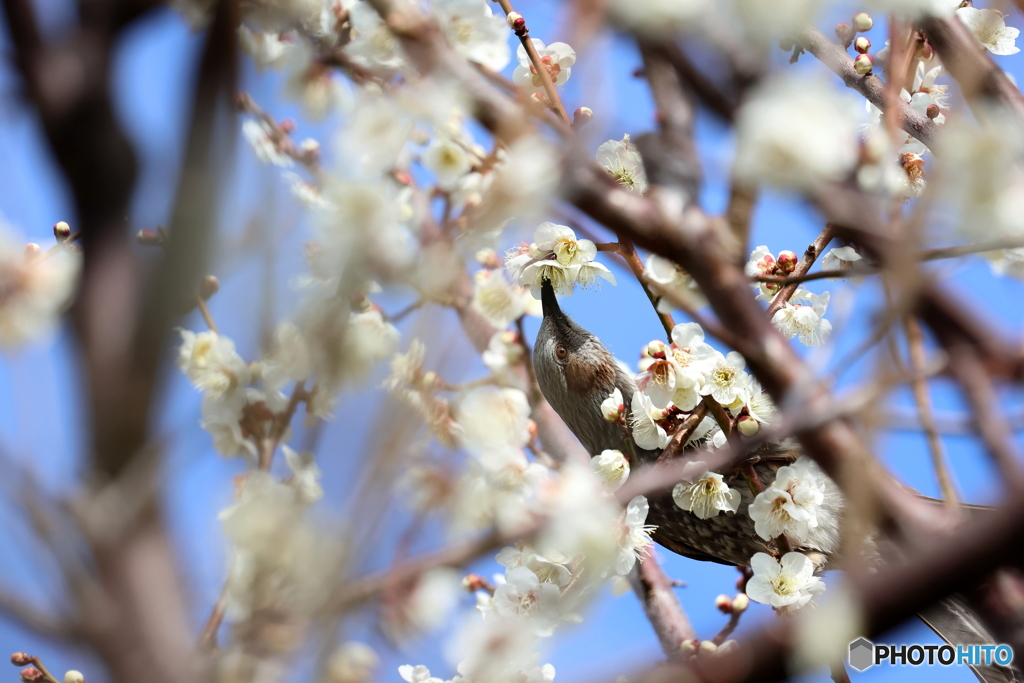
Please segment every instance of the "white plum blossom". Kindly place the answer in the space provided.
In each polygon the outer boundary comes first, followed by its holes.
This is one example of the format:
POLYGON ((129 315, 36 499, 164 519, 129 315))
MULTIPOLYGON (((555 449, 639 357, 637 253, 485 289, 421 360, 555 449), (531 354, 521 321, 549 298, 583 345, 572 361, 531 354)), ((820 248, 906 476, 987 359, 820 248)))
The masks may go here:
MULTIPOLYGON (((530 39, 539 55, 542 63, 556 86, 562 85, 569 79, 571 72, 571 66, 575 63, 576 57, 575 51, 566 43, 558 42, 546 46, 540 39, 530 39)), ((513 81, 530 92, 543 92, 543 83, 536 69, 531 62, 525 48, 521 44, 517 49, 517 57, 519 64, 513 72, 513 81)))
POLYGON ((988 262, 993 273, 999 276, 1010 276, 1015 278, 1024 280, 1024 248, 1013 248, 982 253, 982 255, 988 262))
POLYGON ((288 483, 296 492, 298 501, 306 505, 312 505, 322 498, 324 493, 319 481, 322 474, 317 466, 311 452, 305 451, 300 453, 286 445, 282 446, 287 464, 293 475, 288 483))
POLYGON ((561 588, 567 587, 572 578, 572 573, 565 565, 568 560, 560 556, 553 559, 537 552, 533 547, 523 542, 518 542, 516 546, 503 548, 495 558, 498 563, 510 569, 521 566, 529 568, 537 577, 540 581, 554 584, 561 588))
POLYGON ((211 331, 196 333, 180 328, 182 343, 178 355, 178 366, 194 385, 208 396, 215 399, 223 398, 240 389, 244 389, 250 382, 251 374, 248 364, 236 353, 234 343, 231 339, 211 331))
POLYGON ((483 269, 474 274, 475 287, 472 306, 483 315, 487 322, 500 331, 525 314, 537 315, 541 313, 535 305, 538 300, 531 295, 529 290, 517 284, 509 283, 503 271, 483 269))
POLYGON ((606 399, 602 403, 600 408, 603 417, 606 421, 613 422, 619 421, 625 413, 625 408, 622 395, 620 389, 616 387, 606 399))
POLYGON ((995 10, 972 7, 962 7, 956 11, 956 15, 978 40, 984 49, 996 55, 1010 55, 1018 53, 1020 49, 1015 46, 1015 40, 1019 34, 1019 29, 1006 26, 1002 13, 995 10))
POLYGON ((665 296, 666 292, 671 292, 690 308, 697 309, 707 306, 707 301, 694 280, 688 273, 672 261, 653 253, 648 259, 645 275, 651 284, 651 289, 662 297, 657 303, 657 310, 668 315, 678 307, 665 296))
POLYGON ((521 363, 525 355, 525 350, 516 332, 509 330, 504 330, 494 334, 489 341, 488 348, 483 351, 481 357, 485 365, 494 373, 499 376, 505 376, 510 369, 521 363))
MULTIPOLYGON (((856 267, 855 264, 863 260, 863 257, 858 253, 854 247, 848 246, 829 249, 822 259, 821 266, 822 270, 827 271, 843 271, 856 267)), ((864 278, 860 277, 854 278, 853 282, 860 282, 864 278)))
POLYGON ((780 562, 766 553, 757 553, 751 559, 751 567, 754 573, 747 585, 746 593, 751 600, 771 606, 780 613, 789 614, 811 604, 825 589, 825 584, 820 578, 813 575, 814 565, 807 556, 796 552, 785 553, 780 562))
POLYGON ((276 347, 271 355, 262 362, 261 377, 265 388, 279 389, 291 381, 302 381, 308 378, 312 372, 312 364, 309 349, 300 329, 293 322, 285 321, 280 324, 275 333, 276 347))
POLYGON ((636 391, 633 395, 631 405, 631 430, 634 440, 639 447, 648 450, 653 450, 666 447, 671 438, 657 422, 666 416, 666 410, 656 408, 649 397, 641 391, 636 391))
POLYGON ((244 408, 247 402, 244 392, 233 395, 229 400, 223 400, 208 394, 204 396, 201 406, 201 427, 211 435, 216 451, 226 457, 234 457, 247 456, 255 458, 258 451, 253 440, 247 437, 241 426, 244 408))
POLYGON ((493 14, 486 0, 435 0, 433 8, 439 19, 439 24, 452 47, 465 58, 496 72, 500 72, 510 61, 511 52, 508 45, 509 31, 503 18, 493 14))
POLYGON ((679 323, 673 328, 671 333, 672 345, 669 352, 677 367, 679 374, 689 374, 696 378, 700 377, 714 365, 718 357, 718 353, 709 345, 704 342, 705 337, 704 332, 698 323, 679 323))
POLYGON ((545 221, 535 230, 534 243, 509 251, 506 255, 506 266, 521 286, 529 286, 534 297, 539 299, 543 280, 548 278, 557 294, 570 295, 577 284, 585 287, 591 285, 599 276, 615 285, 615 278, 605 266, 593 260, 597 254, 596 246, 591 240, 577 238, 573 229, 545 221))
POLYGON ((773 316, 772 322, 787 339, 796 337, 805 345, 814 347, 823 345, 831 333, 832 327, 831 323, 823 317, 827 309, 830 298, 829 292, 816 295, 806 290, 798 290, 789 302, 785 303, 773 316))
POLYGON ((755 524, 755 530, 762 539, 769 540, 784 534, 788 535, 799 545, 808 541, 810 530, 818 526, 818 510, 824 499, 826 478, 815 462, 805 455, 792 464, 779 469, 774 483, 758 495, 748 509, 748 513, 755 524))
POLYGON ((723 357, 719 355, 716 363, 705 373, 705 383, 699 392, 705 396, 709 395, 722 405, 728 405, 741 398, 745 400, 749 393, 750 376, 744 372, 745 360, 738 352, 733 351, 723 357))
POLYGON ((591 459, 592 470, 608 491, 613 492, 617 490, 624 484, 630 473, 629 461, 620 451, 612 449, 606 449, 591 459))
POLYGON ((243 136, 253 149, 258 159, 262 162, 286 168, 293 166, 294 162, 290 156, 280 151, 273 129, 266 122, 247 119, 242 124, 243 136))
POLYGON ((425 666, 421 665, 402 665, 398 667, 399 676, 408 683, 445 683, 441 679, 432 676, 429 669, 425 666))
POLYGON ((499 453, 519 450, 530 440, 530 406, 525 394, 518 389, 483 386, 472 390, 459 401, 455 414, 455 419, 462 432, 464 444, 469 451, 489 460, 499 458, 499 453))
POLYGON ((677 506, 684 510, 689 511, 701 519, 713 518, 723 511, 732 514, 738 510, 741 500, 740 491, 731 488, 725 483, 721 474, 709 471, 705 462, 701 461, 688 462, 684 468, 681 482, 677 483, 672 492, 673 499, 677 506))
POLYGON ((81 265, 81 256, 78 252, 67 250, 50 258, 25 254, 24 247, 0 220, 0 348, 12 350, 35 338, 45 335, 57 326, 59 313, 71 302, 81 265))
POLYGON ((402 66, 405 62, 398 39, 373 7, 364 0, 356 0, 349 9, 352 38, 344 48, 346 53, 358 64, 367 68, 395 70, 402 66))
POLYGON ((736 175, 742 180, 754 184, 765 183, 788 189, 811 190, 826 182, 842 180, 854 167, 858 158, 858 142, 856 121, 845 101, 828 86, 812 87, 805 79, 793 77, 773 79, 761 85, 746 101, 737 114, 737 154, 734 166, 736 175))
POLYGON ((561 594, 559 587, 555 584, 541 581, 531 569, 525 566, 520 566, 508 570, 505 575, 505 582, 497 587, 493 600, 493 607, 496 614, 501 616, 523 618, 536 635, 542 637, 551 636, 561 619, 561 612, 560 608, 561 594))
POLYGON ((641 495, 633 498, 628 504, 624 513, 622 533, 619 545, 619 552, 615 570, 620 575, 625 575, 630 572, 638 559, 642 560, 643 554, 652 544, 650 535, 657 528, 646 524, 649 507, 647 498, 641 495))
POLYGON ((630 140, 628 133, 620 140, 610 140, 604 143, 598 148, 596 156, 597 160, 622 187, 642 195, 647 189, 647 181, 642 159, 636 147, 630 140))
POLYGON ((449 191, 455 189, 459 182, 472 169, 472 158, 465 148, 456 140, 449 136, 440 135, 435 138, 422 154, 423 165, 434 174, 440 188, 449 191))

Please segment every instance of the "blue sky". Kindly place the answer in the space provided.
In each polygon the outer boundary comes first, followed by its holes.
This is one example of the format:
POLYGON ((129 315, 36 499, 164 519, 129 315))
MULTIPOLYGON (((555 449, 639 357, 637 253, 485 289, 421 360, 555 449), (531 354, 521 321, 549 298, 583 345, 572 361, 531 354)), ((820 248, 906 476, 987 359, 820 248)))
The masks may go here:
MULTIPOLYGON (((201 42, 172 12, 163 9, 138 25, 118 45, 114 89, 118 112, 140 154, 141 174, 131 217, 133 230, 166 223, 178 171, 194 62, 201 42)), ((183 378, 171 376, 156 423, 167 441, 166 506, 194 603, 193 614, 197 629, 221 587, 227 555, 215 514, 232 500, 231 478, 242 471, 242 463, 219 458, 198 425, 199 397, 183 378)), ((78 377, 67 329, 35 347, 0 358, 0 449, 36 473, 53 492, 71 492, 77 482, 84 442, 78 377)), ((281 237, 275 297, 279 314, 295 299, 286 282, 302 270, 302 242, 310 237, 299 208, 274 170, 259 166, 248 148, 239 144, 237 169, 224 203, 213 271, 223 284, 211 307, 222 331, 236 340, 242 354, 252 358, 258 347, 261 264, 241 246, 247 230, 264 220, 281 237)), ((74 222, 68 194, 31 111, 21 105, 9 62, 0 66, 0 214, 30 240, 49 245, 54 221, 74 222)), ((543 661, 554 663, 561 683, 607 680, 662 656, 653 633, 633 595, 614 597, 607 591, 593 603, 582 625, 564 628, 545 643, 543 661)), ((651 129, 654 110, 644 81, 631 76, 640 61, 626 39, 606 34, 581 52, 564 94, 568 110, 590 105, 596 118, 583 134, 594 149, 605 140, 651 129)), ((618 286, 580 293, 563 302, 564 309, 601 338, 621 359, 634 364, 640 347, 663 333, 643 294, 627 271, 618 269, 618 286)), ((342 397, 338 420, 326 426, 318 456, 327 493, 324 509, 341 512, 362 452, 374 439, 379 375, 342 397)), ((812 290, 831 290, 835 346, 808 355, 824 375, 841 371, 840 388, 862 382, 873 366, 863 361, 840 369, 834 365, 865 337, 879 296, 876 285, 814 284, 812 290)), ((1018 335, 1022 330, 1024 291, 1018 282, 993 278, 981 258, 936 266, 956 294, 972 298, 977 314, 1018 335)), ((691 561, 660 550, 659 556, 668 574, 689 584, 678 593, 701 636, 710 639, 726 621, 712 606, 716 594, 734 592, 735 569, 691 561)), ((27 532, 10 504, 1 503, 0 524, 14 541, 0 545, 0 585, 15 587, 40 604, 55 604, 53 569, 38 561, 27 532)), ((768 192, 754 215, 752 244, 800 252, 819 232, 823 220, 797 199, 768 192)), ((379 680, 398 681, 397 664, 422 662, 443 678, 455 673, 443 655, 443 637, 429 637, 394 649, 363 620, 357 620, 343 635, 371 643, 385 659, 379 680)), ((904 430, 879 435, 876 450, 898 477, 927 495, 937 494, 923 437, 904 430)), ((707 181, 702 203, 712 212, 723 208, 732 148, 731 136, 716 120, 702 112, 696 129, 707 181)), ((998 491, 992 470, 974 438, 950 435, 944 441, 964 498, 975 503, 994 499, 998 491)), ((297 106, 283 97, 283 79, 277 74, 256 74, 247 64, 242 86, 279 119, 290 115, 300 121, 297 136, 320 138, 329 154, 332 121, 314 125, 301 120, 297 106)), ((94 683, 104 679, 89 654, 46 644, 0 620, 0 651, 30 650, 58 672, 77 667, 94 683)), ((429 357, 452 374, 473 354, 450 312, 429 309, 403 323, 403 348, 418 325, 436 324, 447 341, 445 353, 429 357)), ((535 36, 549 42, 565 38, 563 5, 537 0, 518 4, 535 36)), ((965 669, 896 670, 882 667, 854 677, 855 681, 926 680, 973 681, 965 669)), ((66 0, 37 1, 47 34, 57 37, 73 16, 66 0)), ((936 381, 932 395, 939 411, 963 411, 962 403, 950 383, 936 381)), ((886 637, 891 642, 939 642, 916 621, 886 637)), ((381 542, 384 563, 388 544, 409 522, 408 513, 396 513, 381 542)), ((743 617, 740 633, 774 617, 759 606, 743 617)), ((397 310, 411 300, 409 291, 381 296, 385 310, 397 310)), ((1024 74, 1019 58, 997 58, 1019 80, 1024 74)), ((436 528, 418 540, 413 550, 425 551, 437 540, 436 528)), ((532 225, 507 233, 507 245, 530 237, 532 225)), ((487 576, 499 567, 487 558, 472 569, 487 576)), ((893 404, 913 406, 909 391, 891 396, 893 404)), ((805 55, 798 67, 830 75, 805 55)), ((473 360, 466 377, 480 376, 483 365, 473 360)), ((10 47, 5 27, 0 33, 0 55, 10 47)), ((1020 394, 1006 393, 1007 406, 1020 406, 1020 394)), ((878 46, 885 42, 881 27, 869 34, 878 46)), ((193 315, 183 326, 198 330, 202 323, 193 315)), ((818 24, 829 27, 848 13, 841 13, 818 24)), ((527 322, 531 338, 538 321, 527 322)), ((1016 13, 1009 24, 1024 24, 1016 13)))

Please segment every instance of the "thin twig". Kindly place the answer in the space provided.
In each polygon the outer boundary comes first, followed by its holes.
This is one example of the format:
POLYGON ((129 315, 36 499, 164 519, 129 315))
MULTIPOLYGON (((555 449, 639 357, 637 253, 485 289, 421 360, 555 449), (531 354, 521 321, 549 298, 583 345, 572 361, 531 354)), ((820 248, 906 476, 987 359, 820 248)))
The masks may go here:
POLYGON ((197 305, 204 320, 210 330, 211 331, 219 335, 219 331, 213 319, 207 304, 200 294, 198 292, 195 294, 197 305))
POLYGON ((679 455, 708 412, 708 404, 701 401, 684 421, 672 437, 669 443, 659 456, 656 462, 662 462, 674 459, 678 455, 679 455))
POLYGON ((916 403, 918 407, 919 417, 927 438, 932 459, 933 468, 944 500, 949 507, 956 508, 960 503, 952 479, 942 441, 935 424, 927 381, 923 374, 925 370, 926 362, 922 331, 916 319, 907 316, 904 323, 912 369, 915 376, 911 381, 916 403))
MULTIPOLYGON (((801 260, 794 269, 793 276, 798 277, 807 274, 815 261, 824 251, 833 238, 835 230, 832 224, 826 224, 822 231, 812 244, 807 247, 801 260)), ((797 289, 796 283, 783 286, 773 299, 766 312, 769 319, 789 301, 797 289)))

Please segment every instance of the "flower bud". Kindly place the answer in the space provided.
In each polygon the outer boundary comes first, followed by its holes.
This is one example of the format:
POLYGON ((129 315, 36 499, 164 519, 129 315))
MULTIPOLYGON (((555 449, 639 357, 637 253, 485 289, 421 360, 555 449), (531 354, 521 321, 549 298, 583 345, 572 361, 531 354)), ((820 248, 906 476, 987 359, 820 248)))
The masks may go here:
POLYGON ((37 681, 43 680, 43 674, 39 669, 33 666, 29 666, 21 670, 20 675, 21 682, 30 683, 34 683, 37 681))
POLYGON ((663 359, 665 358, 668 351, 667 345, 663 342, 659 340, 652 340, 647 347, 647 354, 649 357, 663 359))
POLYGON ((59 221, 53 227, 53 232, 56 239, 62 242, 68 239, 71 234, 71 229, 68 223, 64 221, 59 221))
POLYGON ((139 230, 136 235, 136 242, 142 246, 159 246, 164 242, 158 232, 149 230, 139 230))
POLYGON ((603 419, 608 422, 615 423, 620 421, 623 417, 625 406, 621 403, 615 404, 610 401, 606 401, 601 405, 603 419))
POLYGON ((483 587, 486 582, 482 577, 476 574, 468 574, 463 578, 462 583, 463 588, 468 592, 475 592, 483 587))
POLYGON ((733 600, 723 593, 715 598, 715 605, 717 609, 725 614, 730 614, 732 611, 733 600))
POLYGON ((787 52, 791 52, 795 46, 795 45, 792 39, 787 37, 785 37, 779 40, 778 46, 780 50, 787 52))
POLYGON ((926 109, 926 116, 930 119, 934 119, 938 117, 941 113, 940 109, 938 105, 933 103, 929 105, 926 109))
POLYGON ((475 257, 478 263, 485 268, 491 270, 496 270, 502 268, 503 264, 502 260, 498 255, 494 249, 486 248, 488 249, 482 249, 476 252, 475 257))
POLYGON ((278 126, 284 134, 289 134, 296 129, 296 123, 294 119, 289 118, 285 118, 279 122, 278 126))
POLYGON ((864 36, 859 36, 861 37, 856 38, 853 44, 855 50, 859 53, 864 54, 868 52, 871 46, 871 40, 864 36))
POLYGON ((757 420, 749 416, 742 416, 737 421, 736 426, 741 435, 749 437, 757 433, 759 429, 759 424, 757 420))
POLYGON ((934 50, 929 42, 923 42, 919 47, 916 53, 917 58, 924 61, 928 61, 932 59, 934 55, 934 50))
POLYGON ((578 130, 588 123, 593 119, 593 111, 588 107, 578 107, 573 114, 573 121, 572 126, 574 130, 578 130))
POLYGON ((204 300, 208 300, 219 291, 219 279, 212 275, 207 275, 201 280, 199 287, 199 295, 204 300))
POLYGON ((13 665, 18 666, 25 666, 31 662, 31 656, 24 652, 16 652, 11 655, 10 660, 13 665))
POLYGON ((320 150, 320 142, 311 138, 305 138, 300 144, 300 148, 304 153, 311 154, 318 154, 320 150))
POLYGON ((679 647, 684 656, 691 656, 696 654, 699 642, 694 639, 683 640, 679 647))
POLYGON ((526 26, 524 17, 518 12, 510 12, 506 18, 508 24, 512 30, 518 32, 524 30, 526 26))
POLYGON ((76 670, 70 670, 65 673, 64 678, 64 683, 84 683, 85 679, 83 674, 76 670))
POLYGON ((871 16, 863 11, 853 16, 852 21, 853 28, 858 32, 865 32, 870 30, 873 26, 873 20, 871 16))
POLYGON ((537 424, 533 419, 528 419, 526 424, 527 426, 527 431, 531 440, 531 441, 537 439, 539 434, 539 429, 537 424))
POLYGON ((35 243, 27 243, 24 248, 24 255, 26 259, 31 259, 37 257, 42 251, 41 247, 35 243))
POLYGON ((844 45, 848 45, 851 40, 852 40, 855 33, 853 28, 849 24, 841 23, 835 27, 835 35, 841 40, 844 45))
POLYGON ((854 70, 861 75, 867 75, 871 73, 873 68, 873 60, 871 56, 867 54, 858 54, 854 62, 854 70))
POLYGON ((779 253, 777 262, 781 270, 786 273, 790 273, 794 271, 799 260, 796 254, 791 251, 786 250, 779 253))
POLYGON ((735 613, 741 613, 747 609, 750 601, 746 593, 740 593, 732 600, 732 611, 735 613))
POLYGON ((713 641, 705 640, 700 642, 698 654, 703 655, 714 655, 717 651, 718 647, 713 641))

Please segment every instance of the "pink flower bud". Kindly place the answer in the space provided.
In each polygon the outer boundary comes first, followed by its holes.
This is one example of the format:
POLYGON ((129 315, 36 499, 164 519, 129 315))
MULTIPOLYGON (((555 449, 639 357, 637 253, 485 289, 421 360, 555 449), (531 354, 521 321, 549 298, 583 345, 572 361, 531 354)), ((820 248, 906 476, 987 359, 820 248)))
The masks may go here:
POLYGON ((873 19, 869 14, 862 12, 853 15, 852 22, 853 28, 858 32, 865 32, 870 30, 873 26, 873 19))
POLYGON ((936 104, 930 104, 926 109, 926 116, 930 119, 934 119, 938 117, 941 112, 939 106, 936 104))
POLYGON ((149 230, 139 230, 136 235, 136 242, 142 246, 159 246, 164 242, 158 232, 149 230))
POLYGON ((794 271, 799 259, 794 252, 786 250, 779 253, 777 263, 781 270, 786 273, 790 273, 794 271))
POLYGON ((856 51, 861 54, 864 54, 868 52, 871 46, 871 40, 864 36, 859 36, 861 37, 856 38, 853 44, 856 51))
POLYGON ((42 251, 41 247, 35 243, 27 243, 24 248, 24 257, 27 259, 32 259, 38 256, 42 251))
POLYGON ((749 416, 742 416, 737 420, 736 427, 743 436, 751 436, 759 431, 759 424, 757 420, 749 416))
POLYGON ((717 609, 725 614, 730 614, 734 608, 732 607, 733 601, 728 595, 721 594, 715 600, 715 605, 717 609))
POLYGON ((71 234, 71 229, 68 223, 64 221, 59 221, 53 227, 53 232, 56 239, 62 242, 68 239, 71 234))
POLYGON ((526 28, 525 19, 519 12, 510 12, 506 18, 508 24, 513 31, 518 32, 522 31, 526 28))
POLYGON ((919 47, 916 54, 917 58, 926 61, 930 60, 934 55, 934 50, 929 42, 923 42, 919 47))
POLYGON ((483 588, 488 582, 482 577, 476 574, 467 574, 462 581, 463 588, 469 592, 474 592, 483 588))
POLYGON ((43 674, 39 669, 33 666, 32 666, 21 669, 20 676, 21 681, 28 683, 34 683, 43 679, 43 674))
POLYGON ((199 287, 199 295, 204 300, 208 300, 219 291, 219 281, 214 275, 208 275, 201 280, 199 287))
POLYGON ((871 73, 873 68, 873 60, 871 56, 867 54, 858 54, 854 62, 854 70, 861 75, 867 75, 871 73))
POLYGON ((31 656, 24 652, 16 652, 11 655, 10 660, 13 665, 18 666, 25 666, 31 662, 31 656))
POLYGON ((475 257, 478 263, 485 268, 491 270, 497 270, 503 267, 502 259, 498 255, 494 249, 486 248, 488 249, 482 249, 476 252, 475 257))
POLYGON ((649 357, 661 359, 665 358, 668 351, 667 345, 663 342, 659 340, 654 340, 649 343, 646 350, 649 357))
POLYGON ((849 44, 855 33, 853 28, 849 24, 841 23, 835 27, 835 33, 845 46, 849 44))
POLYGON ((296 122, 292 118, 287 118, 280 121, 278 125, 282 132, 289 134, 296 129, 296 122))
POLYGON ((588 123, 593 119, 593 111, 588 107, 579 107, 574 113, 572 126, 574 130, 578 130, 588 123))

